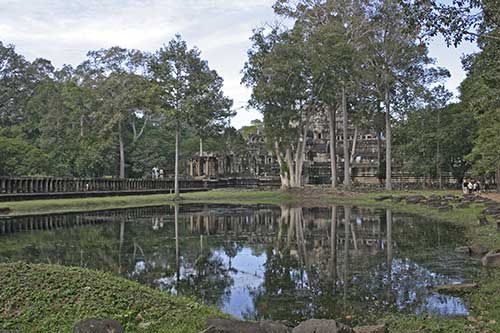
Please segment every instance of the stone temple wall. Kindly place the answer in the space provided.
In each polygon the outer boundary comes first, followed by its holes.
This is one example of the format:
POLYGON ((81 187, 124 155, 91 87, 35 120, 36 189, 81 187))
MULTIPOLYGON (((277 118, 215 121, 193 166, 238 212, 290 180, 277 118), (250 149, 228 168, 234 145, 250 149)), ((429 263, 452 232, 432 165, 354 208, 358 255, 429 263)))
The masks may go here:
MULTIPOLYGON (((194 178, 214 178, 239 176, 270 177, 279 175, 279 167, 274 153, 268 150, 262 129, 259 129, 248 137, 246 152, 237 154, 229 152, 225 154, 205 154, 201 156, 195 156, 188 162, 186 173, 194 178)), ((326 184, 331 182, 330 151, 330 136, 328 122, 328 117, 324 114, 318 114, 312 119, 312 123, 308 132, 304 160, 304 176, 306 184, 326 184)), ((375 132, 366 129, 349 126, 348 141, 350 154, 354 144, 356 145, 352 158, 352 177, 354 183, 379 184, 379 163, 378 155, 384 156, 384 138, 378 138, 375 132)), ((337 167, 339 180, 343 178, 344 169, 342 121, 342 117, 338 114, 336 124, 336 137, 337 167)))

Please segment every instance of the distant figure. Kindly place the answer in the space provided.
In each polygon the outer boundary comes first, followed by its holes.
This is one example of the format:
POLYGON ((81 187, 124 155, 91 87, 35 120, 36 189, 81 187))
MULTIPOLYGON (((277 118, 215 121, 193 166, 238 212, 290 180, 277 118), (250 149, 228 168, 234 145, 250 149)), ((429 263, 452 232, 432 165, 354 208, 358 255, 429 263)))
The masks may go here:
POLYGON ((480 183, 479 181, 475 181, 473 187, 473 191, 476 193, 481 193, 481 188, 480 183))
POLYGON ((164 171, 165 170, 161 169, 159 171, 159 178, 162 178, 160 179, 164 178, 164 171))
POLYGON ((465 178, 462 185, 462 187, 463 193, 466 194, 468 193, 468 182, 465 178))
POLYGON ((474 181, 470 181, 469 183, 468 181, 468 187, 467 185, 468 190, 468 194, 472 194, 473 192, 474 187, 473 182, 474 181))
POLYGON ((159 170, 158 167, 154 166, 156 167, 153 167, 152 172, 152 177, 153 179, 157 179, 158 178, 158 174, 159 170))

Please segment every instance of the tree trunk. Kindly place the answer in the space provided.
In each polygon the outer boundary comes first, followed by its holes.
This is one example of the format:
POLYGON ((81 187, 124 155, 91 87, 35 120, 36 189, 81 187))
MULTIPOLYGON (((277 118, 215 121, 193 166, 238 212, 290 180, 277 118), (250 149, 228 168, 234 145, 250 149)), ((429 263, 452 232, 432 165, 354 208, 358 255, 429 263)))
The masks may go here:
POLYGON ((376 135, 377 141, 377 176, 380 185, 382 184, 381 182, 382 176, 381 178, 382 172, 381 174, 382 158, 381 139, 381 134, 378 130, 376 135))
POLYGON ((200 157, 204 156, 203 155, 203 138, 200 137, 200 157))
POLYGON ((281 185, 281 189, 288 189, 290 186, 289 178, 288 173, 285 167, 285 163, 283 160, 279 146, 279 145, 276 141, 274 145, 275 149, 275 152, 280 170, 279 172, 280 174, 281 185))
POLYGON ((386 111, 385 113, 386 133, 386 190, 392 190, 392 137, 391 133, 390 110, 390 97, 388 88, 386 85, 385 94, 385 98, 384 102, 386 111))
MULTIPOLYGON (((442 173, 441 166, 440 145, 440 141, 439 132, 438 133, 437 131, 436 150, 436 170, 439 183, 439 189, 442 189, 443 187, 442 173)), ((440 118, 439 109, 437 112, 437 125, 438 131, 440 130, 440 118)))
POLYGON ((350 167, 349 147, 348 134, 348 120, 346 100, 345 86, 343 84, 342 89, 342 103, 343 125, 343 133, 344 143, 343 147, 344 155, 344 185, 346 190, 350 190, 351 186, 350 167))
POLYGON ((357 146, 358 138, 358 128, 356 125, 355 128, 353 139, 353 142, 351 150, 350 159, 350 174, 352 177, 352 167, 355 159, 355 155, 357 146))
POLYGON ((80 116, 80 137, 82 137, 83 139, 84 135, 84 116, 82 116, 84 115, 80 116))
POLYGON ((180 142, 180 125, 176 123, 175 134, 175 175, 174 182, 175 194, 175 198, 179 198, 180 197, 179 184, 179 152, 180 146, 179 148, 180 142))
POLYGON ((337 187, 337 171, 336 148, 336 109, 329 107, 328 110, 329 120, 330 142, 330 151, 331 173, 331 186, 334 191, 337 187))
POLYGON ((124 145, 122 133, 121 128, 121 123, 119 123, 118 127, 119 145, 120 163, 119 170, 120 168, 119 174, 120 172, 120 178, 125 178, 125 158, 124 145))
POLYGON ((496 188, 498 193, 500 193, 500 165, 498 165, 495 173, 496 181, 496 188))

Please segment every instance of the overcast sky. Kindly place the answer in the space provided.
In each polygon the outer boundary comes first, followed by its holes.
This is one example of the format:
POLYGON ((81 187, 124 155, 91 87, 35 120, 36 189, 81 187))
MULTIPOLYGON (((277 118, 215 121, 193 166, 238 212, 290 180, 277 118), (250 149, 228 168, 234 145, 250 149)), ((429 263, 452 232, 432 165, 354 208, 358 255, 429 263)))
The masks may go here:
MULTIPOLYGON (((6 44, 14 44, 18 53, 24 54, 29 61, 39 56, 48 59, 57 67, 67 64, 76 65, 83 61, 88 50, 100 49, 118 45, 123 47, 154 51, 170 40, 178 32, 192 46, 197 46, 202 52, 202 57, 209 62, 210 67, 218 71, 225 81, 224 89, 226 94, 234 100, 238 113, 232 121, 232 125, 238 128, 259 117, 257 111, 248 111, 244 109, 251 91, 240 85, 241 70, 246 59, 246 51, 250 45, 249 39, 253 29, 275 19, 271 6, 275 0, 0 0, 0 40, 6 44)), ((469 44, 462 45, 459 49, 447 48, 439 38, 432 43, 430 49, 431 55, 437 59, 438 65, 448 68, 453 76, 445 84, 453 92, 465 76, 461 68, 460 58, 462 54, 471 52, 475 48, 469 44)))

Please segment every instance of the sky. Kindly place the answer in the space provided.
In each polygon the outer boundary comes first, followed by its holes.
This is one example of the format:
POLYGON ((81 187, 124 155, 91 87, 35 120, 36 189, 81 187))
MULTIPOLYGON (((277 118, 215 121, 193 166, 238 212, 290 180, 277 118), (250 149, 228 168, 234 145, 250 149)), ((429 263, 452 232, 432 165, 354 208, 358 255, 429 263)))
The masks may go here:
MULTIPOLYGON (((245 108, 251 91, 240 84, 242 70, 253 29, 276 20, 272 8, 273 0, 0 0, 0 40, 5 44, 14 44, 18 53, 22 54, 29 60, 41 57, 50 60, 57 68, 67 63, 76 66, 84 60, 88 51, 115 46, 140 49, 146 51, 155 51, 165 44, 178 33, 187 41, 190 47, 198 47, 211 68, 216 70, 224 79, 224 90, 226 95, 234 100, 234 107, 238 114, 231 120, 231 124, 237 128, 247 125, 252 120, 260 117, 259 112, 245 108)), ((430 55, 437 59, 437 65, 448 68, 452 76, 444 83, 447 88, 456 93, 460 82, 465 78, 460 59, 462 55, 473 52, 476 47, 467 43, 457 48, 447 48, 442 39, 437 37, 430 45, 430 55)))

